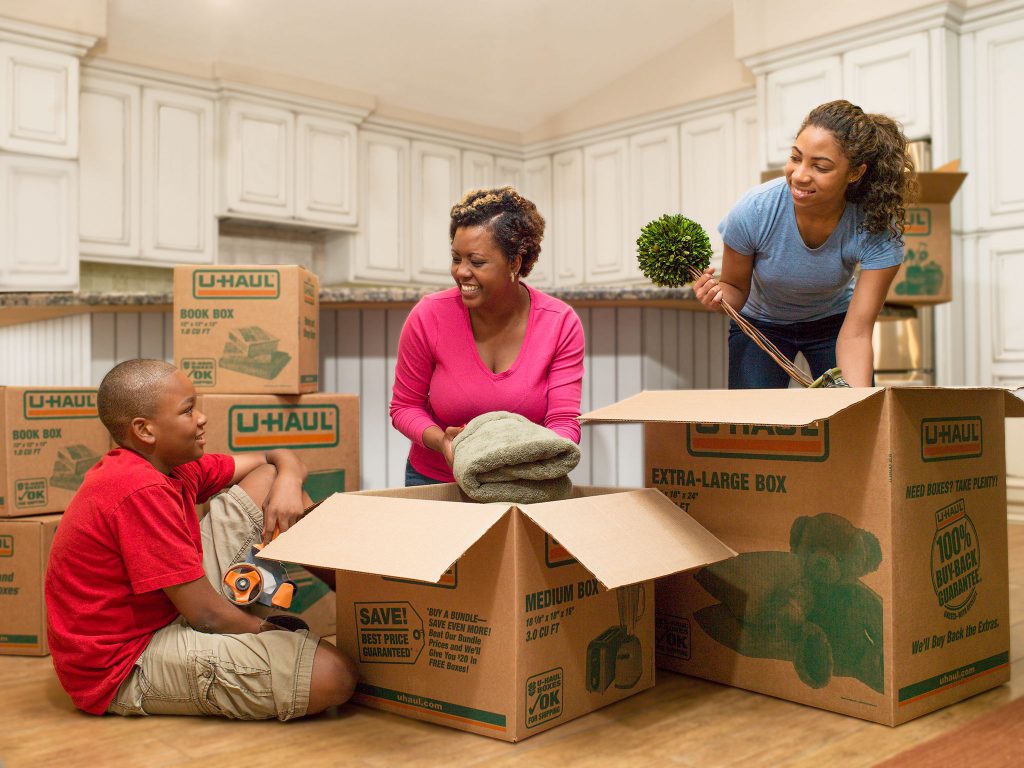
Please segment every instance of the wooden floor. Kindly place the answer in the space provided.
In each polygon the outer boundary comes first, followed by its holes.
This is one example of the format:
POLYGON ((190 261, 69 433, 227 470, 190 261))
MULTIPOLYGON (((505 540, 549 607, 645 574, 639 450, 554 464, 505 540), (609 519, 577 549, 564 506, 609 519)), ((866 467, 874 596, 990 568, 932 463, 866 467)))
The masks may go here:
POLYGON ((97 718, 76 712, 56 681, 48 658, 0 657, 0 714, 0 768, 143 766, 274 766, 278 768, 329 766, 507 766, 554 767, 626 765, 648 766, 795 766, 843 768, 872 765, 1024 694, 1024 525, 1010 525, 1010 561, 1013 682, 894 729, 691 678, 661 671, 656 688, 514 745, 355 706, 298 722, 232 722, 198 718, 97 718))

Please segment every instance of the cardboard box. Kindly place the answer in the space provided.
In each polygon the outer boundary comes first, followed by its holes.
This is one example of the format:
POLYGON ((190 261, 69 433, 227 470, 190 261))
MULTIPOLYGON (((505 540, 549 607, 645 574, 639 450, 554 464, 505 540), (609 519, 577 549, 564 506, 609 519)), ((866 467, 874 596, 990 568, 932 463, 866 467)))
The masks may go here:
POLYGON ((175 364, 189 376, 199 392, 264 393, 297 394, 316 392, 318 379, 319 280, 316 275, 299 266, 243 266, 221 267, 176 266, 174 272, 173 315, 175 364))
POLYGON ((199 394, 197 406, 208 417, 206 451, 213 453, 241 453, 286 448, 297 451, 309 472, 304 488, 314 501, 321 501, 336 492, 359 490, 360 476, 359 400, 357 395, 324 393, 298 396, 250 395, 199 394))
POLYGON ((91 388, 0 387, 0 432, 2 439, 0 458, 0 518, 36 515, 64 510, 83 480, 85 472, 110 449, 110 436, 98 418, 96 406, 96 390, 91 388))
POLYGON ((46 615, 44 593, 44 579, 49 552, 61 514, 0 520, 0 655, 47 655, 49 651, 46 630, 46 615))
POLYGON ((582 416, 584 422, 645 422, 645 483, 663 492, 740 555, 729 562, 658 582, 657 607, 659 666, 885 724, 896 725, 1005 682, 1010 676, 1004 416, 1024 416, 1024 403, 1001 389, 858 388, 854 389, 647 392, 582 416))
POLYGON ((650 687, 654 681, 653 578, 729 557, 734 554, 656 491, 577 487, 573 499, 536 505, 477 504, 469 501, 453 484, 332 496, 263 551, 270 558, 338 569, 338 647, 358 662, 361 677, 354 700, 369 706, 508 741, 518 741, 650 687))
POLYGON ((966 173, 956 172, 960 161, 955 161, 932 172, 917 173, 917 179, 920 185, 919 200, 907 207, 903 265, 890 287, 886 300, 891 303, 921 305, 944 303, 952 300, 952 252, 950 204, 966 177, 966 173))

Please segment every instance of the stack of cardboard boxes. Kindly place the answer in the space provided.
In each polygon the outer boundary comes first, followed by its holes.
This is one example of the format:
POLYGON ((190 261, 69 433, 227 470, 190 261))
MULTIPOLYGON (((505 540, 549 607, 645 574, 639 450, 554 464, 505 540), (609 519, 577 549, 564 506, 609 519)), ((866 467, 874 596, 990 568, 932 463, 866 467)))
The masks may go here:
POLYGON ((81 483, 85 473, 109 448, 109 436, 98 418, 96 403, 96 390, 87 388, 3 387, 0 391, 0 544, 0 654, 44 655, 48 653, 43 582, 50 546, 62 513, 81 483))
MULTIPOLYGON (((175 364, 190 377, 199 396, 198 407, 208 418, 206 451, 216 453, 239 453, 286 448, 297 451, 310 472, 304 488, 316 502, 336 492, 359 489, 359 404, 357 395, 318 393, 319 278, 299 266, 255 266, 203 267, 181 266, 175 268, 173 306, 175 364)), ((326 586, 303 569, 291 566, 288 575, 299 586, 291 607, 319 634, 334 634, 333 602, 326 586)))

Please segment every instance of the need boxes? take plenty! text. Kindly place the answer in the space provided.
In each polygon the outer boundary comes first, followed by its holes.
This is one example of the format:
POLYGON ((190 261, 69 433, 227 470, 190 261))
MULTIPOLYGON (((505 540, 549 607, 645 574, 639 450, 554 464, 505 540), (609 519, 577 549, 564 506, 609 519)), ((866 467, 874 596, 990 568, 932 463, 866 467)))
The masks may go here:
POLYGON ((0 457, 0 517, 14 517, 64 511, 83 480, 85 473, 110 449, 110 437, 98 418, 95 388, 0 387, 0 431, 2 435, 2 453, 0 457))
POLYGON ((48 515, 11 519, 0 519, 0 655, 44 655, 49 653, 46 630, 46 615, 44 597, 44 580, 48 555, 61 515, 48 515))
POLYGON ((644 421, 646 483, 662 491, 709 531, 740 553, 737 558, 658 582, 657 609, 658 663, 663 667, 886 724, 896 725, 1005 682, 1010 675, 1004 417, 1024 415, 1024 402, 1000 389, 840 389, 646 392, 583 416, 585 422, 644 421))
POLYGON ((318 374, 319 279, 314 274, 299 266, 254 266, 210 267, 176 266, 174 272, 173 303, 175 364, 191 379, 198 392, 301 394, 317 392, 318 374))
POLYGON ((337 569, 337 645, 360 666, 355 701, 400 714, 509 741, 524 739, 654 685, 654 611, 653 578, 730 557, 735 554, 656 491, 576 487, 573 499, 533 505, 471 503, 454 484, 334 495, 262 551, 269 558, 337 569))

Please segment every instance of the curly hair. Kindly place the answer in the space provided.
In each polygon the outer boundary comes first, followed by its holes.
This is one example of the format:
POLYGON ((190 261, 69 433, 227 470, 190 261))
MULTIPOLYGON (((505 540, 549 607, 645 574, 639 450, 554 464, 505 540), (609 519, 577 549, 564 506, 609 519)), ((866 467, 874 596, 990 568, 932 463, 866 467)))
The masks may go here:
POLYGON ((805 118, 798 134, 810 125, 831 131, 853 169, 864 163, 867 167, 863 176, 846 189, 846 199, 861 206, 865 214, 862 228, 872 234, 888 231, 891 239, 902 245, 905 226, 906 205, 918 193, 913 164, 907 150, 907 139, 900 124, 885 115, 865 113, 861 108, 845 100, 836 100, 815 107, 805 118))
POLYGON ((469 191, 451 210, 450 240, 454 240, 456 231, 461 227, 484 226, 489 229, 498 247, 511 265, 517 256, 521 258, 520 277, 528 276, 540 254, 545 222, 535 204, 523 197, 510 186, 498 188, 469 191))

